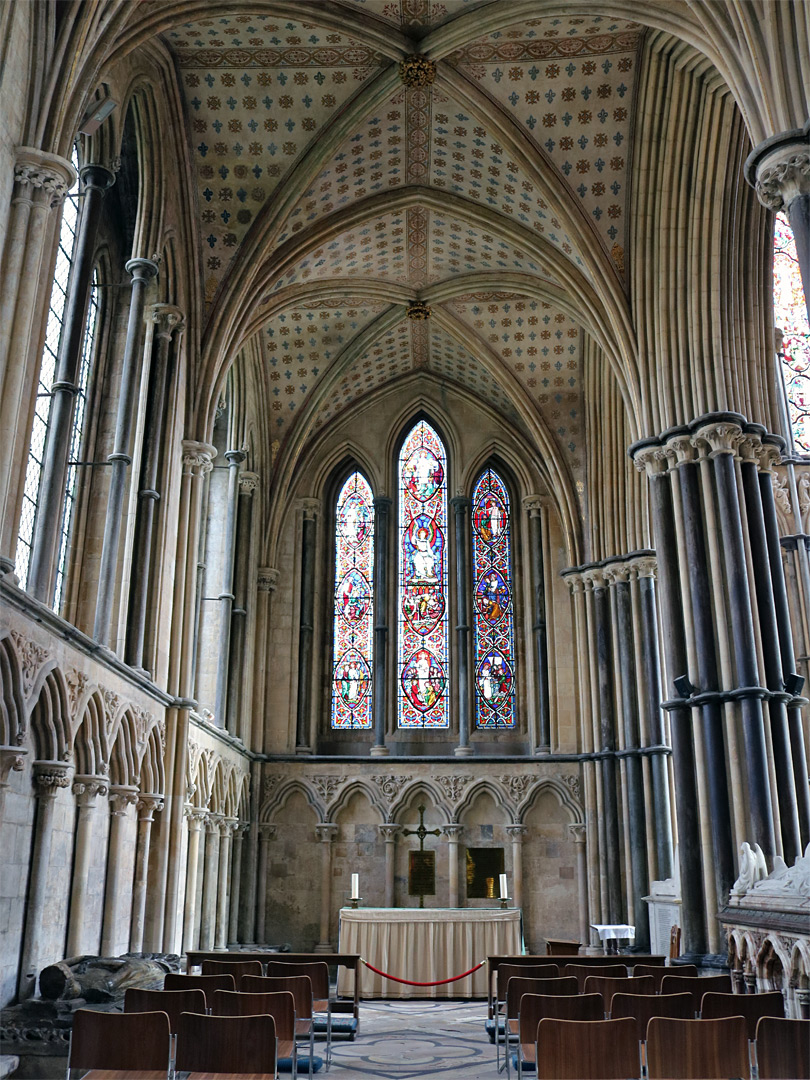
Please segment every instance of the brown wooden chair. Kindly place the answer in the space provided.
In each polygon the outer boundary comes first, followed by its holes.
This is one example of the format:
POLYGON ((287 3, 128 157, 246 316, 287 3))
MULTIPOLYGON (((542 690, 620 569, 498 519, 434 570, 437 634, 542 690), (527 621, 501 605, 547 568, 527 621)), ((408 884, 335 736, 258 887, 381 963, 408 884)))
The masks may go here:
POLYGON ((701 1003, 700 1014, 702 1019, 713 1019, 741 1015, 745 1017, 747 1025, 747 1037, 752 1042, 756 1037, 756 1030, 759 1019, 763 1017, 771 1017, 784 1018, 784 999, 780 991, 753 994, 730 994, 711 992, 704 994, 701 1003))
POLYGON ((563 974, 567 977, 576 977, 578 986, 578 992, 583 993, 586 978, 595 974, 603 977, 620 979, 628 977, 626 964, 602 965, 596 970, 591 966, 584 964, 566 964, 563 974))
POLYGON ((652 976, 655 981, 655 992, 660 994, 662 979, 667 975, 694 978, 699 977, 696 965, 657 966, 659 965, 635 964, 632 970, 633 977, 646 976, 652 976))
POLYGON ((237 986, 242 975, 256 975, 261 976, 263 972, 263 966, 260 960, 240 961, 233 960, 223 961, 216 961, 207 959, 202 961, 201 972, 203 976, 231 974, 237 986))
POLYGON ((559 978, 559 967, 555 964, 545 964, 533 966, 503 964, 498 967, 496 982, 496 1007, 498 1011, 504 1005, 506 997, 506 989, 509 979, 514 977, 535 979, 542 978, 559 978))
POLYGON ((639 1043, 636 1037, 636 1024, 632 1019, 589 1021, 577 1021, 557 1019, 544 1019, 539 1022, 537 1034, 538 1054, 536 1065, 537 1080, 622 1080, 640 1075, 639 1043))
POLYGON ((615 978, 598 975, 590 975, 585 979, 584 988, 584 994, 600 993, 604 998, 606 1012, 611 1012, 611 1002, 614 994, 618 993, 642 995, 655 994, 653 977, 647 976, 615 978))
POLYGON ((171 1037, 169 1019, 165 1012, 104 1013, 88 1009, 79 1009, 74 1015, 68 1057, 67 1075, 70 1080, 73 1070, 82 1070, 77 1074, 92 1080, 101 1072, 114 1071, 117 1076, 134 1080, 165 1080, 169 1076, 171 1037))
POLYGON ((682 1019, 694 1019, 693 997, 690 993, 661 995, 657 994, 645 995, 619 993, 613 995, 610 1010, 610 1019, 631 1018, 636 1019, 638 1042, 645 1042, 648 1022, 654 1016, 682 1019))
POLYGON ((271 993, 288 992, 293 995, 295 1007, 295 1041, 307 1040, 309 1045, 308 1070, 310 1080, 313 1075, 314 1042, 313 1003, 312 985, 309 976, 302 975, 290 976, 266 976, 262 977, 246 975, 241 977, 239 989, 244 993, 271 993))
POLYGON ((182 1012, 194 1012, 205 1014, 207 1010, 207 1003, 204 991, 200 989, 176 990, 150 990, 130 987, 126 990, 124 1000, 124 1013, 163 1011, 169 1016, 170 1029, 173 1035, 178 1031, 179 1019, 182 1012))
POLYGON ((224 991, 216 991, 213 996, 212 1014, 219 1016, 270 1015, 275 1020, 277 1045, 277 1060, 289 1059, 291 1063, 291 1073, 294 1078, 297 1074, 297 1060, 295 1036, 295 1001, 291 992, 255 993, 224 991))
POLYGON ((321 1013, 326 1015, 326 1069, 331 1068, 332 1040, 332 1003, 330 993, 329 970, 326 962, 296 963, 288 963, 272 960, 266 964, 266 976, 271 977, 284 977, 307 976, 311 979, 313 999, 313 1013, 321 1013))
POLYGON ((572 955, 574 956, 578 954, 581 947, 581 943, 577 941, 573 941, 557 939, 547 939, 546 950, 547 954, 559 956, 572 955))
POLYGON ((810 1080, 810 1020, 764 1017, 757 1023, 755 1048, 760 1080, 810 1080))
POLYGON ((661 983, 661 993, 666 994, 692 992, 695 1015, 699 1013, 703 995, 708 992, 725 993, 732 993, 731 979, 729 975, 706 976, 700 977, 687 977, 671 975, 665 975, 661 983))
POLYGON ((524 995, 520 1003, 519 1032, 517 1043, 517 1066, 518 1076, 522 1077, 523 1068, 527 1064, 535 1067, 538 1054, 544 1052, 538 1042, 539 1022, 544 1019, 560 1019, 580 1021, 600 1021, 604 1019, 604 1002, 600 993, 572 996, 524 995))
POLYGON ((565 980, 558 978, 526 978, 522 976, 512 976, 507 983, 504 1007, 504 1035, 503 1042, 505 1054, 504 1066, 500 1065, 500 1041, 496 1039, 496 1064, 500 1073, 505 1065, 509 1076, 509 1064, 510 1042, 516 1040, 518 1036, 519 1007, 522 997, 527 994, 556 996, 561 993, 571 995, 579 994, 575 979, 565 980), (555 984, 565 982, 566 988, 558 988, 555 984))
POLYGON ((164 978, 163 990, 184 990, 199 989, 205 993, 207 1007, 210 1011, 212 995, 217 990, 235 990, 236 986, 233 976, 229 974, 217 975, 189 975, 174 973, 167 973, 164 978))
POLYGON ((647 1073, 649 1080, 726 1080, 730 1077, 748 1079, 750 1073, 746 1021, 741 1015, 713 1020, 691 1019, 677 1019, 654 1017, 649 1020, 646 1045, 647 1073))
POLYGON ((213 1016, 185 1013, 181 1017, 177 1041, 176 1068, 178 1072, 189 1072, 188 1080, 215 1080, 249 1073, 251 1080, 275 1080, 277 1073, 275 1024, 272 1015, 213 1016))

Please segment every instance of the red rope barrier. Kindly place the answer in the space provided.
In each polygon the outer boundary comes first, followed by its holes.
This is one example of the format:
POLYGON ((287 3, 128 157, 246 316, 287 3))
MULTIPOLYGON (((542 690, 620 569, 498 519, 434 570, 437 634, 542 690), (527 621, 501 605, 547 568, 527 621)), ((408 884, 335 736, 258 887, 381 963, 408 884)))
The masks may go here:
POLYGON ((480 968, 486 963, 486 959, 482 961, 464 973, 446 979, 429 982, 420 982, 399 978, 386 973, 375 967, 361 957, 362 962, 371 970, 381 976, 392 981, 408 985, 425 987, 442 985, 462 979, 472 974, 480 968))

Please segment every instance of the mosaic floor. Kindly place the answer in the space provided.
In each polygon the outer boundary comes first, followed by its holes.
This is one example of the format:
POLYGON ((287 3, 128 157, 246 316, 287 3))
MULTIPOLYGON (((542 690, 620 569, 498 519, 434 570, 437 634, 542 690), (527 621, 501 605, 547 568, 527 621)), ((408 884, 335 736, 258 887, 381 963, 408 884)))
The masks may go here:
POLYGON ((333 1064, 329 1075, 335 1080, 364 1080, 374 1077, 408 1080, 428 1076, 439 1076, 446 1080, 496 1080, 495 1049, 485 1034, 486 1002, 381 1001, 361 1003, 360 1032, 355 1042, 336 1040, 333 1045, 333 1064))

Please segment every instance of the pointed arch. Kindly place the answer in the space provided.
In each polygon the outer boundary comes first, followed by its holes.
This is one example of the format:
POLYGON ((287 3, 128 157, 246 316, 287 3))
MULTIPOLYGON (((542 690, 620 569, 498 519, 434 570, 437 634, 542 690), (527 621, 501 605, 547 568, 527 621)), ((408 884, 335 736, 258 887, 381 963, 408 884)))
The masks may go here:
POLYGON ((100 692, 96 690, 89 697, 85 704, 74 735, 73 748, 77 773, 88 776, 107 775, 109 764, 106 736, 107 716, 106 704, 100 692))
POLYGON ((534 806, 541 794, 549 792, 554 795, 561 807, 567 810, 571 817, 571 824, 585 824, 584 810, 581 804, 574 796, 570 788, 561 779, 553 778, 545 778, 533 784, 519 806, 516 821, 521 824, 525 822, 526 815, 534 806))
POLYGON ((36 759, 46 761, 69 761, 71 756, 71 745, 70 714, 66 681, 60 669, 55 666, 46 674, 31 714, 31 728, 34 740, 36 759))
POLYGON ((131 710, 127 709, 121 717, 110 753, 109 770, 110 780, 113 785, 128 785, 137 786, 139 782, 138 737, 136 720, 131 710))
POLYGON ((456 822, 461 821, 463 815, 467 812, 482 793, 488 794, 496 805, 504 814, 506 819, 505 824, 511 823, 513 816, 513 810, 504 788, 488 779, 484 778, 471 783, 465 791, 463 797, 456 807, 452 820, 456 822))
POLYGON ((20 745, 24 737, 26 729, 25 710, 20 663, 10 635, 0 639, 0 746, 20 745))
POLYGON ((156 723, 151 729, 147 738, 144 752, 140 764, 140 785, 141 791, 148 794, 161 795, 165 794, 164 751, 161 727, 156 723))
POLYGON ((297 792, 301 794, 314 813, 316 822, 322 822, 326 820, 326 811, 323 803, 305 782, 295 779, 279 785, 264 801, 260 809, 259 818, 259 823, 267 823, 272 821, 273 817, 278 811, 282 810, 293 793, 297 792))

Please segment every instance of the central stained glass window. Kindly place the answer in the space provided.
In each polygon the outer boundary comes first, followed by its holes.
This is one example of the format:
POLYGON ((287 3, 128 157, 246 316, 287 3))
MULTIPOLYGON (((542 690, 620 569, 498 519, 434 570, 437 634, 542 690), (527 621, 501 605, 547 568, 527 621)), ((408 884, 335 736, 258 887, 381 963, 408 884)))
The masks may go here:
POLYGON ((474 489, 472 502, 474 589, 474 637, 476 712, 476 727, 481 728, 511 728, 515 726, 513 595, 511 564, 510 502, 506 487, 498 474, 488 468, 480 477, 474 489))
POLYGON ((447 502, 446 457, 443 445, 436 431, 426 421, 419 421, 405 439, 399 458, 399 577, 398 724, 400 728, 446 728, 449 724, 448 663, 449 653, 447 607, 447 502))
POLYGON ((373 596, 374 516, 372 491, 366 479, 358 472, 354 472, 346 481, 339 493, 336 506, 336 545, 333 642, 332 727, 338 729, 372 727, 372 682, 371 675, 373 620, 373 596))

